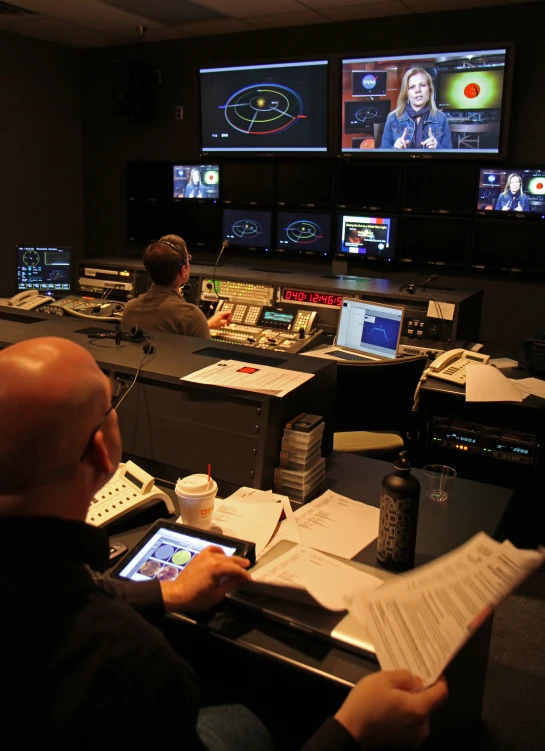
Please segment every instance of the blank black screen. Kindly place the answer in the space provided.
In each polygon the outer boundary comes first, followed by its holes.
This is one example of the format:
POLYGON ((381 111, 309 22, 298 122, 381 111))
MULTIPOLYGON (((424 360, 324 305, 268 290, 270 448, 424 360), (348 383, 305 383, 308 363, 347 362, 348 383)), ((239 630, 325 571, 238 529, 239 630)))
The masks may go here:
POLYGON ((442 212, 457 215, 470 215, 473 209, 475 185, 475 168, 470 165, 457 165, 453 164, 437 165, 407 165, 405 172, 405 181, 402 199, 402 207, 404 211, 410 211, 416 213, 442 212))
POLYGON ((411 261, 418 263, 444 264, 448 266, 464 266, 468 265, 469 251, 470 220, 461 218, 441 217, 418 217, 402 217, 402 232, 400 254, 400 261, 411 261))
POLYGON ((276 199, 278 205, 301 207, 332 207, 334 197, 334 164, 330 162, 286 162, 278 164, 276 199))
POLYGON ((259 161, 257 162, 225 162, 222 168, 222 193, 223 201, 234 204, 249 205, 274 205, 274 163, 259 161))

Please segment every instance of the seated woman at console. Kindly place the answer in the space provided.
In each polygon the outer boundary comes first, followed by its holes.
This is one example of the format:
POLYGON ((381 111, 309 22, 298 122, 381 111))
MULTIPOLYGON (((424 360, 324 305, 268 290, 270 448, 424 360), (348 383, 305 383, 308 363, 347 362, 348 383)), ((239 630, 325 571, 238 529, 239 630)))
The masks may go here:
POLYGON ((504 191, 499 196, 496 203, 495 210, 526 212, 530 211, 529 200, 527 195, 525 195, 522 189, 522 180, 520 175, 513 173, 508 176, 504 191))
POLYGON ((401 86, 396 109, 388 115, 384 129, 381 145, 381 149, 452 149, 451 135, 446 115, 437 109, 435 101, 435 90, 433 80, 428 71, 422 68, 410 68, 404 75, 401 86))

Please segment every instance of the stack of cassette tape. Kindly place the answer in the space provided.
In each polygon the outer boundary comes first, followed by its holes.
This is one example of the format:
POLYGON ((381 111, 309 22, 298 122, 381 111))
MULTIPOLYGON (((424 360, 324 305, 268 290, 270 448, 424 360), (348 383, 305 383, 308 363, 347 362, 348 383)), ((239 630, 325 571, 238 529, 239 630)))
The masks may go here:
POLYGON ((323 416, 302 413, 287 424, 283 436, 280 455, 280 465, 275 470, 274 474, 275 492, 280 494, 287 495, 291 500, 304 502, 314 497, 325 488, 325 458, 321 456, 321 448, 324 429, 323 416))

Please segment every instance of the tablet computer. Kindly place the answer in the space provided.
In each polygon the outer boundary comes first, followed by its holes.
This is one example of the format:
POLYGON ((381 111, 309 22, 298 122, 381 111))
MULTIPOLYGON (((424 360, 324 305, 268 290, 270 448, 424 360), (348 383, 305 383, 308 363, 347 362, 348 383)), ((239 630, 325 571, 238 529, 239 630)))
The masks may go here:
POLYGON ((255 562, 255 543, 229 537, 201 529, 164 520, 157 520, 132 550, 112 571, 109 576, 116 579, 138 581, 148 581, 155 578, 161 581, 174 581, 193 557, 210 545, 220 546, 227 556, 237 555, 248 558, 253 566, 255 562))

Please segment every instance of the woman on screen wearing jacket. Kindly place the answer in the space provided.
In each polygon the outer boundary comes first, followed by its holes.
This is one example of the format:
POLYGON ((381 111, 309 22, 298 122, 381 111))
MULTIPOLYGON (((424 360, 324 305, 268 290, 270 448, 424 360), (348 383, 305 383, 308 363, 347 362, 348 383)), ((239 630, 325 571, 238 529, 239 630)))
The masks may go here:
POLYGON ((528 212, 530 209, 528 196, 523 193, 522 186, 522 180, 520 175, 513 173, 508 176, 504 192, 499 195, 496 203, 495 210, 528 212))
POLYGON ((437 110, 435 99, 435 90, 433 80, 428 71, 422 68, 410 68, 404 75, 401 86, 396 109, 388 115, 384 129, 381 146, 382 149, 452 149, 451 136, 447 118, 444 113, 437 110))

